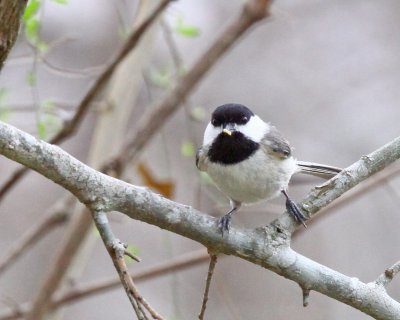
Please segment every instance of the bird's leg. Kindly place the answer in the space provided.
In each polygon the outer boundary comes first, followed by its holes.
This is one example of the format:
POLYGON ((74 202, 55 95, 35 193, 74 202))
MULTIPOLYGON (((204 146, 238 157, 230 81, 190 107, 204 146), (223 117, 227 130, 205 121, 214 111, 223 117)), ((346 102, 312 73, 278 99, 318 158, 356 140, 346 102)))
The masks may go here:
POLYGON ((305 222, 307 219, 293 200, 291 200, 289 196, 285 190, 282 190, 282 192, 286 198, 286 208, 289 213, 295 220, 296 221, 301 223, 305 228, 307 227, 305 223, 305 222))
POLYGON ((237 212, 240 207, 241 207, 241 203, 232 200, 231 202, 232 208, 228 213, 221 217, 218 221, 218 227, 222 234, 223 235, 225 231, 228 232, 229 232, 232 215, 237 212))

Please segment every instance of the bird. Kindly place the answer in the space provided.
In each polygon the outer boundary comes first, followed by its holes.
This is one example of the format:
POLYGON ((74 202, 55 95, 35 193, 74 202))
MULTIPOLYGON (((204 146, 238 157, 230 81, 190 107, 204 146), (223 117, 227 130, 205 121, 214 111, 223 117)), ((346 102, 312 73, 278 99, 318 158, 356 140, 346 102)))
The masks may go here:
POLYGON ((290 179, 295 173, 305 173, 328 179, 339 173, 341 169, 336 167, 315 163, 296 160, 292 154, 292 149, 289 143, 275 127, 269 123, 264 121, 244 105, 236 103, 228 103, 217 107, 212 113, 210 121, 205 129, 202 146, 196 152, 196 165, 199 170, 207 173, 221 192, 230 200, 231 210, 218 220, 218 227, 222 234, 229 231, 233 214, 237 213, 243 204, 248 204, 275 198, 282 194, 286 199, 286 209, 296 222, 301 223, 305 228, 307 219, 298 206, 290 197, 287 190, 290 179))

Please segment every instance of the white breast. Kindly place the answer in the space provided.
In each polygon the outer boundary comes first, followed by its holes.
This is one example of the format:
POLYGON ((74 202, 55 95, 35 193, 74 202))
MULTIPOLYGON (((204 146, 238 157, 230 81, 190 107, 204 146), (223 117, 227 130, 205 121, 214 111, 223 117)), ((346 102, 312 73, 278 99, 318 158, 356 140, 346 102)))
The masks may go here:
POLYGON ((277 197, 281 191, 287 189, 289 181, 292 175, 296 170, 296 161, 291 157, 287 159, 278 159, 272 156, 268 156, 260 149, 248 159, 239 163, 232 165, 223 165, 216 163, 212 163, 208 162, 208 167, 207 172, 221 191, 231 199, 239 202, 248 203, 271 199, 277 197))

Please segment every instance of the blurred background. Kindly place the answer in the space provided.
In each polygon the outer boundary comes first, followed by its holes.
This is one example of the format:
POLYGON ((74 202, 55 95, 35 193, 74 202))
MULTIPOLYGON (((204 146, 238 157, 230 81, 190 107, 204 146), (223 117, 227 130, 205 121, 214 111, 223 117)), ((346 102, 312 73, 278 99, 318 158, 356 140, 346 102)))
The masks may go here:
MULTIPOLYGON (((194 164, 195 149, 201 144, 204 129, 214 108, 229 101, 245 104, 262 118, 273 123, 289 140, 298 159, 345 167, 399 135, 400 65, 400 2, 396 0, 317 0, 301 1, 279 0, 272 4, 271 17, 252 27, 212 69, 188 97, 185 103, 162 128, 140 156, 125 170, 123 179, 137 185, 145 184, 172 199, 217 216, 229 211, 229 204, 206 177, 199 174, 194 164)), ((56 1, 42 0, 34 17, 26 17, 25 26, 0 76, 0 119, 47 141, 62 127, 62 121, 72 116, 76 107, 100 73, 112 60, 134 26, 155 7, 157 1, 116 0, 56 1), (39 22, 36 28, 30 20, 34 18, 39 22)), ((92 106, 76 134, 60 146, 79 159, 95 167, 116 153, 143 118, 173 87, 177 77, 186 71, 240 13, 244 0, 179 0, 172 3, 159 21, 150 28, 135 51, 92 106), (106 112, 119 108, 124 110, 110 120, 106 112)), ((400 237, 398 164, 394 164, 389 174, 367 189, 363 183, 350 193, 346 201, 340 199, 309 223, 308 229, 297 232, 291 246, 300 253, 338 271, 366 282, 372 281, 400 257, 397 250, 400 237)), ((252 264, 227 255, 220 258, 215 271, 206 315, 206 319, 294 319, 298 320, 369 319, 366 315, 328 297, 312 292, 309 306, 303 309, 301 291, 297 284, 252 264)), ((0 258, 67 192, 32 171, 18 183, 0 202, 0 258)), ((33 299, 58 255, 60 246, 69 233, 70 220, 50 231, 0 276, 0 314, 33 299)), ((194 266, 138 282, 139 290, 155 309, 170 320, 195 319, 200 309, 207 269, 207 260, 194 266)), ((129 265, 133 273, 203 248, 198 243, 112 212, 110 219, 117 237, 130 245, 143 260, 129 265)), ((69 270, 59 270, 67 273, 63 286, 64 290, 83 283, 94 283, 116 275, 108 255, 93 227, 69 270)), ((132 319, 132 310, 123 290, 118 288, 71 303, 52 315, 53 319, 132 319)), ((247 228, 265 225, 284 212, 284 199, 245 207, 233 220, 236 225, 247 228)), ((293 198, 300 201, 312 187, 323 181, 306 177, 294 177, 290 190, 293 198)), ((19 165, 0 157, 0 185, 6 181, 19 165)), ((395 280, 388 289, 393 298, 400 300, 399 279, 395 280)))

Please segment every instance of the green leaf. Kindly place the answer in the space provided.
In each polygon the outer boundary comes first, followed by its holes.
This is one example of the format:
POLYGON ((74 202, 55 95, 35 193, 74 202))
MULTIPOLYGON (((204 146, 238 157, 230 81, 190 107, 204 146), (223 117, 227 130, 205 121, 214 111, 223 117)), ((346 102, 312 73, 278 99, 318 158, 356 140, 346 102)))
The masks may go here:
POLYGON ((27 22, 35 16, 38 12, 40 8, 41 2, 40 4, 40 0, 31 0, 28 4, 26 8, 23 16, 23 20, 25 23, 27 22))
POLYGON ((64 4, 62 5, 68 4, 68 0, 51 0, 51 1, 56 3, 59 4, 64 4))
MULTIPOLYGON (((140 251, 139 247, 130 244, 126 249, 126 251, 130 253, 135 256, 138 256, 140 252, 140 251)), ((128 264, 134 261, 136 261, 131 258, 132 257, 126 256, 125 256, 127 259, 127 264, 128 264)))
POLYGON ((195 147, 193 143, 189 142, 184 142, 181 147, 181 154, 186 157, 193 157, 195 153, 195 147))
POLYGON ((47 132, 51 132, 52 133, 56 132, 60 129, 61 129, 62 122, 60 118, 55 115, 51 114, 46 114, 44 117, 44 121, 46 128, 47 132))
POLYGON ((40 23, 38 19, 34 17, 31 17, 25 24, 25 33, 27 40, 33 44, 36 44, 39 40, 39 31, 40 23))
POLYGON ((184 23, 184 21, 182 17, 178 18, 176 23, 175 30, 179 35, 186 37, 193 38, 199 36, 200 32, 200 29, 197 27, 193 25, 189 25, 184 23))
POLYGON ((61 128, 62 122, 61 118, 51 112, 55 111, 54 110, 56 106, 55 107, 55 102, 51 100, 46 100, 41 103, 40 108, 41 115, 40 120, 41 126, 44 126, 46 133, 46 135, 56 132, 61 128))
POLYGON ((153 71, 150 76, 152 83, 159 87, 163 89, 167 89, 171 86, 172 82, 172 74, 168 67, 163 67, 157 72, 158 71, 153 71))
POLYGON ((38 121, 37 126, 38 133, 38 137, 43 140, 45 140, 47 135, 47 131, 46 126, 44 122, 45 121, 38 121))

